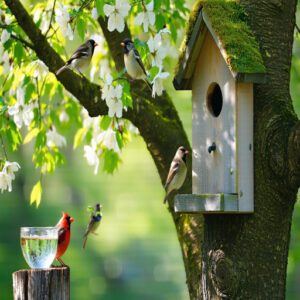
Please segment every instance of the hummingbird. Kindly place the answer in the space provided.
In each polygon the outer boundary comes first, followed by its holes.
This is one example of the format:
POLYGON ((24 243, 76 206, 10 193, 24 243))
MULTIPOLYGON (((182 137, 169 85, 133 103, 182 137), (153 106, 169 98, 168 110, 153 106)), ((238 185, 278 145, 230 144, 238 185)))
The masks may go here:
POLYGON ((88 212, 89 210, 91 214, 90 216, 90 220, 87 227, 86 231, 84 235, 83 246, 83 248, 85 248, 88 236, 91 233, 97 235, 96 231, 98 228, 100 224, 101 218, 102 220, 102 215, 101 211, 102 205, 101 205, 98 203, 97 203, 94 209, 90 206, 88 208, 88 212))

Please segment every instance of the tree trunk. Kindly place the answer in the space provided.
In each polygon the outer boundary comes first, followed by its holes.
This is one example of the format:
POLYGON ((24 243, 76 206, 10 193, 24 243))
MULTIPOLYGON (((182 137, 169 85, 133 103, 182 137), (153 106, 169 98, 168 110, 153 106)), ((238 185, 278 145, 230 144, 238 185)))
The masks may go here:
POLYGON ((14 300, 70 300, 70 269, 66 267, 61 268, 37 269, 24 270, 20 270, 13 273, 13 284, 14 300))
POLYGON ((298 153, 289 151, 290 147, 299 151, 299 124, 292 108, 292 101, 289 93, 290 71, 295 17, 296 1, 274 0, 245 0, 241 2, 245 9, 249 19, 249 23, 260 43, 268 75, 267 84, 256 84, 254 90, 254 161, 255 173, 255 211, 253 215, 206 215, 204 221, 204 234, 202 266, 202 286, 204 299, 285 299, 286 274, 291 224, 293 209, 299 184, 299 175, 294 170, 296 164, 299 171, 298 153))

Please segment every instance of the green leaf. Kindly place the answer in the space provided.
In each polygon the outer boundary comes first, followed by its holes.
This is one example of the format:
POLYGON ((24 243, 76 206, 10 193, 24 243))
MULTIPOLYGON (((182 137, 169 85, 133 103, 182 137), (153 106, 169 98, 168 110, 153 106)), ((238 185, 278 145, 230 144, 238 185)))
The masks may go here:
POLYGON ((159 72, 159 67, 155 66, 153 66, 149 71, 150 76, 151 80, 152 81, 159 72))
POLYGON ((14 51, 14 56, 17 62, 17 64, 19 64, 20 65, 22 58, 24 54, 24 50, 22 44, 20 42, 16 42, 15 44, 14 51))
POLYGON ((44 147, 46 143, 46 134, 45 130, 43 130, 38 132, 35 144, 35 149, 38 149, 44 147))
POLYGON ((103 0, 96 0, 96 5, 97 11, 99 16, 104 17, 104 9, 105 1, 103 0))
POLYGON ((166 24, 166 22, 164 16, 162 14, 158 14, 156 15, 156 19, 155 23, 157 31, 161 30, 166 24))
POLYGON ((159 11, 161 9, 162 1, 163 0, 155 0, 154 3, 154 11, 159 11))
POLYGON ((103 170, 107 172, 108 173, 113 173, 117 168, 120 161, 119 155, 115 152, 112 150, 108 150, 104 152, 104 156, 103 161, 104 161, 103 166, 103 170))
POLYGON ((122 100, 123 106, 132 108, 133 106, 133 101, 130 90, 130 86, 129 82, 125 82, 123 85, 123 89, 122 100))
POLYGON ((111 123, 112 118, 110 118, 110 117, 106 115, 102 117, 101 120, 100 125, 101 129, 106 130, 107 130, 111 123))
POLYGON ((54 153, 54 156, 55 162, 58 166, 58 164, 63 164, 65 163, 65 159, 63 154, 60 152, 58 151, 60 150, 56 150, 54 153))
POLYGON ((22 139, 20 133, 15 124, 11 119, 9 122, 9 128, 6 132, 6 135, 9 142, 8 144, 13 151, 15 151, 20 143, 21 143, 22 139))
POLYGON ((31 205, 35 203, 37 208, 40 205, 42 193, 42 186, 40 180, 33 186, 33 188, 31 192, 30 199, 30 203, 31 205))
POLYGON ((75 149, 81 144, 84 137, 87 131, 87 128, 80 128, 76 133, 74 139, 73 149, 75 149))
POLYGON ((34 138, 38 135, 39 131, 39 129, 37 128, 33 128, 33 129, 29 131, 25 137, 24 142, 23 140, 23 144, 27 144, 28 143, 34 138))
POLYGON ((29 102, 29 101, 32 97, 32 95, 35 89, 35 85, 31 82, 26 85, 26 86, 24 99, 26 104, 27 103, 29 102))
POLYGON ((124 145, 123 141, 123 137, 121 133, 118 131, 116 133, 116 138, 119 148, 122 149, 124 145))
POLYGON ((172 23, 174 22, 169 22, 170 28, 171 36, 174 42, 176 42, 177 38, 177 33, 178 29, 176 25, 177 24, 172 23))
POLYGON ((80 40, 84 40, 85 36, 85 30, 86 26, 84 20, 82 18, 78 18, 76 25, 79 36, 82 39, 80 40))

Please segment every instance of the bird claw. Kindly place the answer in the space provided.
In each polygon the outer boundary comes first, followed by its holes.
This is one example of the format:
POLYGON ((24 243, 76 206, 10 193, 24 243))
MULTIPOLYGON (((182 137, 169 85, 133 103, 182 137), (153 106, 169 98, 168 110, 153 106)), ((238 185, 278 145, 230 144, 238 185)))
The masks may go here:
POLYGON ((60 267, 65 267, 69 268, 68 265, 67 265, 59 258, 57 258, 58 262, 61 264, 60 267))

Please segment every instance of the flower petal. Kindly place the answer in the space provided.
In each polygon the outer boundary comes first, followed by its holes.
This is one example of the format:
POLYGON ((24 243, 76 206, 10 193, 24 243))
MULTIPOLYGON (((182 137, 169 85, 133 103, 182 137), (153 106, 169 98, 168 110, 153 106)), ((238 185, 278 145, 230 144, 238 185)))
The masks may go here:
POLYGON ((148 12, 148 19, 150 24, 153 25, 155 24, 155 13, 153 12, 148 12))
POLYGON ((106 16, 110 16, 115 9, 115 7, 111 5, 107 4, 105 4, 103 8, 104 12, 106 16))
POLYGON ((108 21, 108 30, 111 32, 115 30, 116 28, 116 14, 114 13, 110 15, 108 21))
POLYGON ((147 10, 149 11, 153 11, 154 7, 154 2, 152 1, 146 5, 147 10))
POLYGON ((116 18, 115 20, 116 24, 116 28, 118 32, 123 32, 125 27, 125 25, 124 18, 120 15, 122 14, 116 14, 116 18))
POLYGON ((134 24, 138 26, 142 24, 144 19, 144 12, 139 12, 141 13, 138 13, 134 20, 134 24))

